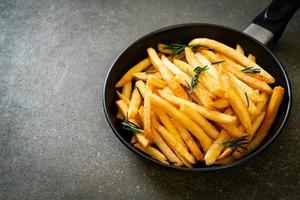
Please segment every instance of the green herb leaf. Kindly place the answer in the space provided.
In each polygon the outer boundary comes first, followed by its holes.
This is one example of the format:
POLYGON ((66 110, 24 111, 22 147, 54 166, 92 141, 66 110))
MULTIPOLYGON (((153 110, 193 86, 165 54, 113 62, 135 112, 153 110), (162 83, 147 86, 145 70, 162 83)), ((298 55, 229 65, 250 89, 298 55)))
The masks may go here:
POLYGON ((245 91, 245 95, 247 100, 247 107, 249 107, 249 99, 247 93, 245 91))
POLYGON ((135 124, 131 122, 126 119, 122 122, 123 128, 124 129, 130 131, 134 133, 142 133, 143 131, 140 127, 135 124))
POLYGON ((225 62, 226 61, 222 60, 220 61, 212 62, 211 64, 213 65, 225 62))
POLYGON ((248 136, 241 136, 243 137, 233 139, 229 141, 222 143, 225 147, 233 149, 235 149, 239 147, 244 149, 248 149, 245 147, 241 145, 249 143, 249 141, 248 136))
POLYGON ((188 91, 190 99, 191 99, 193 90, 195 89, 199 81, 198 80, 200 74, 202 74, 200 73, 209 69, 208 66, 206 66, 202 68, 200 66, 196 66, 198 67, 194 68, 194 76, 192 76, 192 79, 190 84, 189 85, 186 80, 186 84, 187 82, 188 91))
POLYGON ((246 68, 242 70, 241 71, 245 73, 252 73, 253 74, 262 72, 261 71, 261 69, 256 67, 249 67, 247 68, 246 68))
POLYGON ((186 47, 190 47, 194 52, 200 47, 205 47, 203 46, 197 45, 193 46, 193 45, 190 46, 183 44, 176 42, 178 43, 174 43, 168 44, 163 48, 166 49, 172 50, 171 56, 180 55, 184 53, 186 47))

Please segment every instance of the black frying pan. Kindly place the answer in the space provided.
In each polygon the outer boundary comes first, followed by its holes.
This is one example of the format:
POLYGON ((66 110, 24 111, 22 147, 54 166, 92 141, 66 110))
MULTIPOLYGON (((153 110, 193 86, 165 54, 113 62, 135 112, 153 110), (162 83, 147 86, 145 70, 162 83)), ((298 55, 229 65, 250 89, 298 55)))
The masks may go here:
POLYGON ((130 145, 130 141, 132 134, 126 131, 121 128, 121 122, 116 118, 117 108, 115 104, 117 97, 114 86, 127 70, 135 64, 147 56, 146 49, 149 47, 156 47, 159 42, 166 43, 182 42, 187 43, 192 39, 202 37, 213 39, 233 47, 239 42, 246 53, 252 53, 256 56, 258 64, 266 69, 269 73, 273 75, 276 80, 275 85, 279 85, 285 88, 286 90, 282 103, 275 121, 268 135, 260 146, 250 154, 240 160, 224 166, 217 165, 208 167, 201 163, 196 164, 193 169, 168 165, 168 167, 179 169, 199 171, 214 170, 226 168, 244 163, 252 158, 261 152, 275 140, 287 122, 291 107, 292 98, 290 82, 284 67, 272 52, 265 46, 268 44, 277 40, 283 32, 289 20, 300 5, 300 0, 294 0, 286 1, 278 0, 274 0, 264 11, 253 20, 253 23, 242 32, 226 27, 218 25, 198 23, 194 24, 182 24, 161 29, 153 32, 141 38, 124 50, 112 65, 107 75, 104 86, 103 101, 105 114, 110 125, 113 131, 123 144, 131 150, 142 157, 162 165, 159 161, 157 161, 130 145))

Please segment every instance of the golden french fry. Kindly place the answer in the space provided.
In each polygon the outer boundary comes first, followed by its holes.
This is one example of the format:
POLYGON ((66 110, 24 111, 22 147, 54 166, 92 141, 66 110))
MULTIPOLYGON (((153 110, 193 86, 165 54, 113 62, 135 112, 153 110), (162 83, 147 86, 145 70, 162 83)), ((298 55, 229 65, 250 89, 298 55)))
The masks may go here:
POLYGON ((200 161, 204 159, 203 155, 196 143, 195 141, 186 128, 185 128, 179 123, 174 119, 172 119, 172 121, 175 127, 180 134, 186 144, 190 150, 191 152, 194 156, 196 160, 200 161))
POLYGON ((236 151, 232 154, 234 158, 239 159, 244 156, 250 153, 256 148, 259 146, 266 136, 272 125, 275 119, 284 95, 284 90, 285 89, 280 86, 278 86, 274 88, 273 93, 270 100, 264 119, 260 127, 254 137, 252 141, 246 146, 247 150, 248 151, 244 151, 240 152, 236 151))
POLYGON ((167 85, 167 83, 163 80, 159 78, 155 77, 149 77, 147 81, 147 83, 148 83, 154 87, 161 89, 165 88, 167 85))
POLYGON ((141 106, 140 107, 138 111, 138 115, 140 119, 141 123, 141 127, 145 128, 144 127, 144 106, 143 105, 141 106))
POLYGON ((139 143, 135 143, 134 146, 140 150, 144 152, 153 158, 163 163, 164 164, 169 164, 167 160, 166 159, 166 158, 160 151, 153 147, 149 146, 144 147, 140 144, 139 143))
MULTIPOLYGON (((238 71, 241 71, 245 69, 246 68, 242 66, 235 62, 229 58, 223 55, 220 55, 220 58, 227 62, 230 66, 238 71)), ((258 80, 261 80, 262 82, 266 82, 264 78, 261 75, 261 73, 254 73, 256 74, 248 73, 250 74, 246 74, 258 80)))
POLYGON ((196 38, 198 39, 194 39, 188 44, 191 45, 196 45, 205 46, 211 49, 221 53, 233 59, 241 64, 246 67, 255 67, 260 68, 261 72, 258 74, 268 83, 274 83, 275 81, 275 79, 267 72, 257 64, 238 52, 234 49, 222 43, 218 42, 217 41, 205 38, 196 38))
POLYGON ((197 112, 188 106, 183 104, 183 105, 180 106, 180 110, 187 114, 188 117, 189 115, 189 118, 198 123, 203 130, 213 139, 214 139, 218 138, 219 132, 214 125, 213 125, 201 115, 197 112))
POLYGON ((256 104, 256 106, 259 112, 263 112, 262 111, 266 105, 268 101, 268 95, 264 93, 262 93, 261 96, 260 96, 262 100, 256 104))
POLYGON ((171 120, 167 114, 162 110, 161 109, 153 108, 154 113, 156 114, 161 122, 168 131, 174 136, 177 141, 181 143, 183 147, 187 150, 188 149, 183 140, 183 139, 171 121, 171 120))
POLYGON ((163 139, 155 129, 153 128, 152 130, 153 140, 156 145, 160 150, 167 158, 173 165, 177 166, 181 166, 183 164, 181 160, 175 155, 171 149, 165 142, 163 139))
POLYGON ((223 129, 222 130, 219 135, 208 150, 204 158, 206 165, 210 165, 214 164, 217 159, 221 153, 224 147, 222 143, 223 143, 229 140, 230 138, 229 134, 223 129))
POLYGON ((236 51, 242 55, 244 55, 244 51, 240 45, 241 44, 237 44, 236 47, 236 51))
MULTIPOLYGON (((207 70, 202 72, 199 76, 200 83, 209 91, 214 95, 221 97, 223 96, 224 92, 223 88, 221 86, 217 80, 217 79, 211 76, 208 72, 210 69, 207 70)), ((186 46, 185 51, 186 58, 189 64, 194 68, 199 67, 204 67, 197 57, 193 52, 191 48, 187 47, 186 46)))
POLYGON ((228 124, 234 124, 236 121, 236 117, 231 116, 215 111, 206 109, 204 107, 194 103, 177 97, 163 90, 158 90, 159 94, 165 99, 173 104, 178 105, 186 105, 190 107, 201 114, 204 117, 208 119, 219 123, 228 124))
POLYGON ((212 141, 198 125, 190 119, 183 113, 171 104, 165 100, 154 94, 151 94, 151 103, 156 106, 160 109, 163 109, 170 116, 176 120, 182 125, 186 128, 200 141, 201 145, 205 151, 209 148, 212 143, 212 141))
POLYGON ((191 66, 187 63, 181 60, 175 59, 173 61, 176 66, 182 71, 186 73, 191 73, 193 71, 193 67, 191 66))
POLYGON ((231 154, 233 151, 231 148, 226 148, 221 154, 218 158, 217 160, 223 159, 231 154))
POLYGON ((130 119, 134 119, 136 116, 138 112, 138 110, 142 100, 142 98, 137 88, 136 87, 133 91, 132 96, 129 107, 128 108, 128 118, 130 119))
POLYGON ((262 112, 255 118, 254 119, 252 125, 252 129, 250 133, 249 131, 249 135, 250 139, 251 140, 257 131, 261 124, 263 120, 266 113, 265 112, 264 110, 263 112, 262 112))
POLYGON ((248 152, 250 152, 253 150, 263 141, 271 127, 275 119, 281 103, 283 98, 284 92, 285 91, 283 87, 277 86, 276 86, 273 91, 266 113, 265 117, 262 123, 253 140, 249 144, 247 148, 248 148, 248 152))
POLYGON ((233 156, 230 156, 226 157, 222 159, 216 161, 215 164, 222 165, 226 165, 235 161, 235 158, 233 156))
POLYGON ((184 148, 182 144, 175 139, 172 134, 155 120, 153 120, 153 125, 155 129, 159 132, 166 142, 172 149, 178 153, 188 161, 193 164, 197 163, 196 162, 193 156, 184 148))
POLYGON ((116 87, 121 87, 123 86, 132 80, 133 78, 132 74, 143 71, 145 69, 151 65, 150 59, 149 58, 145 58, 145 59, 141 61, 130 69, 130 70, 127 71, 123 77, 119 80, 115 86, 116 87))
POLYGON ((118 91, 117 90, 117 94, 120 99, 122 99, 129 107, 130 101, 125 95, 124 95, 118 91))
MULTIPOLYGON (((239 129, 239 127, 237 127, 238 123, 238 121, 237 121, 233 124, 224 124, 220 123, 216 124, 218 125, 222 128, 226 130, 228 134, 230 134, 233 138, 237 138, 243 136, 245 132, 239 129)), ((231 107, 229 107, 224 111, 224 115, 225 114, 233 116, 234 114, 234 113, 231 107)))
POLYGON ((252 100, 249 96, 248 93, 233 80, 235 78, 233 78, 234 76, 228 73, 230 80, 231 78, 231 83, 233 83, 233 85, 241 98, 248 110, 249 114, 254 115, 260 114, 259 113, 259 112, 256 107, 256 106, 252 100))
POLYGON ((228 100, 229 99, 224 98, 220 98, 218 99, 214 101, 213 100, 214 107, 218 109, 222 109, 227 108, 230 104, 228 100))
POLYGON ((135 84, 138 91, 141 95, 144 99, 146 95, 146 94, 150 92, 148 88, 147 88, 145 83, 142 81, 140 80, 135 83, 135 84))
POLYGON ((151 103, 149 94, 147 94, 144 99, 144 115, 143 119, 144 125, 144 136, 149 139, 153 138, 152 137, 151 132, 151 103))
POLYGON ((171 89, 175 92, 176 96, 178 96, 184 99, 188 99, 188 96, 184 90, 180 85, 181 84, 177 83, 175 79, 173 74, 166 68, 164 64, 160 59, 156 52, 153 48, 148 48, 147 51, 150 59, 154 67, 161 73, 163 78, 171 89))
POLYGON ((243 125, 247 131, 248 134, 251 130, 251 123, 250 116, 248 112, 247 108, 243 102, 243 101, 239 95, 231 80, 227 74, 223 73, 221 79, 222 85, 224 85, 228 99, 233 109, 238 117, 240 121, 243 125))
POLYGON ((162 61, 167 68, 169 70, 175 75, 180 75, 178 76, 184 77, 185 80, 189 80, 190 78, 187 74, 182 71, 167 58, 166 56, 162 55, 161 58, 162 61))
POLYGON ((122 88, 122 93, 126 98, 130 100, 131 99, 132 87, 132 81, 129 81, 129 82, 125 84, 122 88))
POLYGON ((151 77, 162 78, 161 74, 157 72, 137 72, 139 73, 134 73, 132 76, 138 80, 146 81, 151 77))
POLYGON ((248 55, 248 59, 252 61, 252 62, 256 62, 256 57, 254 55, 250 54, 248 55))
POLYGON ((178 153, 176 151, 175 153, 185 166, 189 168, 193 168, 192 164, 178 153))
POLYGON ((224 63, 221 63, 223 68, 228 71, 230 72, 239 79, 246 83, 250 86, 256 89, 258 89, 269 94, 270 93, 272 93, 272 88, 265 82, 257 79, 242 72, 241 71, 234 68, 229 64, 226 62, 222 62, 224 63))
POLYGON ((198 52, 196 53, 195 54, 195 55, 198 59, 202 65, 203 66, 207 66, 209 69, 206 71, 218 82, 219 82, 218 77, 218 73, 215 67, 210 62, 206 57, 199 52, 198 52))

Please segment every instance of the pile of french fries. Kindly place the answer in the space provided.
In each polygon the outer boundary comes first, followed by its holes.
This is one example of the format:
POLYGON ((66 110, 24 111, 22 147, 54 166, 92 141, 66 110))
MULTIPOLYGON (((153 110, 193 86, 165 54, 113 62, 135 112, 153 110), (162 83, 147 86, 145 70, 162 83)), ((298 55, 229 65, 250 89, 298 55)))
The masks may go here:
POLYGON ((205 38, 195 38, 188 45, 175 48, 166 44, 158 44, 157 50, 151 48, 147 49, 148 57, 133 66, 116 84, 117 94, 120 99, 116 101, 118 108, 117 118, 121 120, 124 128, 132 132, 133 136, 131 141, 132 145, 162 163, 177 166, 185 166, 191 168, 198 162, 204 162, 207 166, 215 164, 224 165, 240 159, 255 149, 265 138, 274 121, 284 95, 284 87, 277 86, 272 89, 269 84, 273 84, 275 80, 272 76, 256 63, 256 57, 250 53, 247 57, 239 43, 235 49, 217 41, 205 38))

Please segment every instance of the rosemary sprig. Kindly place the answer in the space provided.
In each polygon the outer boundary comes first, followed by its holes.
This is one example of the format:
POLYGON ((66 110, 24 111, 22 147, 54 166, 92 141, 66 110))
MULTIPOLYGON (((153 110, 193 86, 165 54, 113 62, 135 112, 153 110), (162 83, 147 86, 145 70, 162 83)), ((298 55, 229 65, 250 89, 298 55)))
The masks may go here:
POLYGON ((186 47, 190 47, 194 52, 198 50, 197 49, 201 46, 198 45, 194 46, 190 46, 183 44, 176 42, 178 43, 165 44, 167 45, 163 48, 166 49, 172 50, 172 53, 170 54, 171 56, 180 55, 184 53, 186 47))
POLYGON ((247 107, 249 107, 249 99, 247 93, 245 91, 245 94, 247 102, 247 107))
POLYGON ((198 66, 194 69, 194 76, 192 76, 192 79, 190 84, 186 81, 188 89, 188 91, 190 99, 191 99, 193 90, 195 89, 199 81, 198 80, 200 74, 202 74, 200 73, 209 69, 208 66, 206 66, 202 68, 198 66))
POLYGON ((180 55, 184 52, 185 47, 187 47, 187 45, 178 43, 171 43, 173 44, 168 44, 163 48, 166 49, 172 50, 172 53, 170 54, 171 56, 180 55))
POLYGON ((126 119, 122 122, 123 128, 124 129, 130 131, 134 133, 142 133, 143 131, 140 127, 135 124, 131 122, 126 119))
POLYGON ((242 70, 241 71, 245 73, 252 73, 253 74, 262 72, 261 71, 261 69, 256 67, 249 67, 247 68, 246 68, 242 70))
POLYGON ((212 62, 211 64, 213 65, 225 62, 225 60, 221 60, 221 61, 212 62))
POLYGON ((243 149, 247 150, 247 148, 241 145, 249 143, 249 141, 248 136, 241 136, 243 137, 233 139, 229 141, 222 143, 225 147, 230 148, 234 150, 239 147, 243 149))

